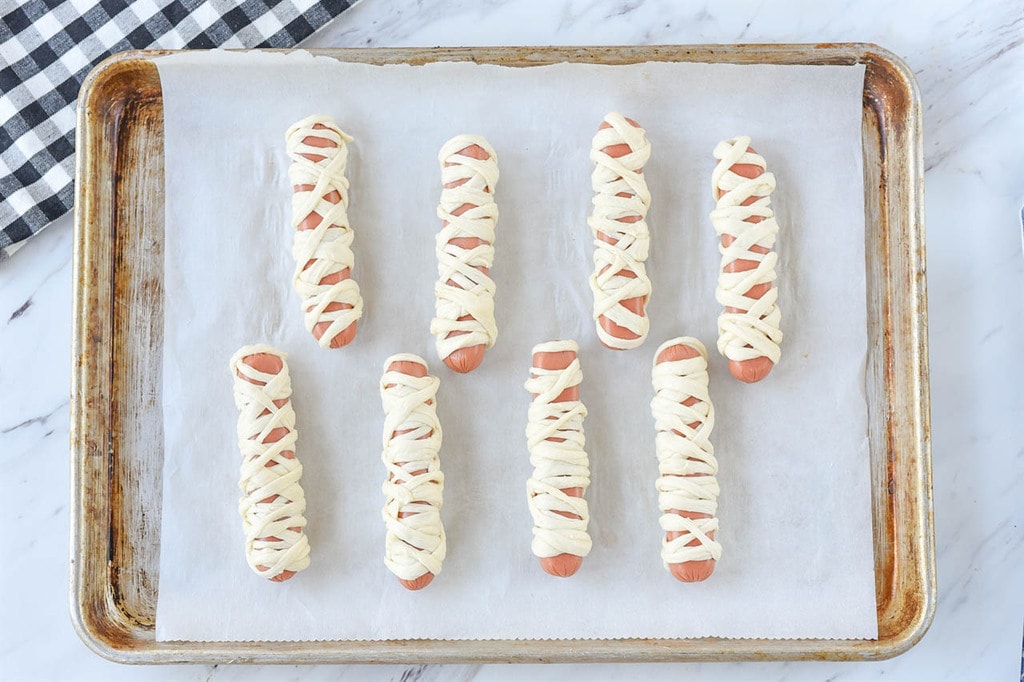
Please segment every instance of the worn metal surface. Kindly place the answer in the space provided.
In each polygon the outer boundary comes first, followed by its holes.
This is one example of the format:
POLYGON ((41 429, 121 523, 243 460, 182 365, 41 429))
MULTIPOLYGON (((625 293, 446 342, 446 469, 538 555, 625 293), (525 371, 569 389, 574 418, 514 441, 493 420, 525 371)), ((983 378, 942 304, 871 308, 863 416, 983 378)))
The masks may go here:
POLYGON ((795 659, 879 659, 899 654, 920 640, 936 609, 928 385, 921 103, 913 74, 897 57, 871 44, 815 45, 675 46, 577 48, 338 49, 313 51, 347 61, 375 63, 420 63, 443 60, 530 66, 564 61, 618 64, 652 61, 799 64, 866 64, 863 129, 865 181, 869 428, 879 638, 875 640, 798 640, 734 639, 503 641, 156 642, 154 633, 158 580, 163 451, 160 391, 163 309, 163 107, 154 52, 132 52, 111 57, 92 72, 80 92, 78 116, 71 450, 72 468, 71 608, 74 625, 85 642, 100 655, 125 663, 217 662, 304 663, 345 662, 519 662, 795 659))

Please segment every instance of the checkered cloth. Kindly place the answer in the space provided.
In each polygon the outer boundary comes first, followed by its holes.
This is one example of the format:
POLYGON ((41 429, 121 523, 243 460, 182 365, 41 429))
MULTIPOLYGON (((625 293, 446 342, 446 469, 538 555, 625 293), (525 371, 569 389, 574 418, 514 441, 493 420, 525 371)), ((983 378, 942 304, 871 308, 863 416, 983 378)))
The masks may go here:
POLYGON ((0 0, 0 262, 10 256, 25 240, 71 209, 73 204, 75 104, 80 85, 93 66, 112 54, 134 48, 197 49, 219 47, 288 47, 304 39, 355 2, 347 0, 0 0))

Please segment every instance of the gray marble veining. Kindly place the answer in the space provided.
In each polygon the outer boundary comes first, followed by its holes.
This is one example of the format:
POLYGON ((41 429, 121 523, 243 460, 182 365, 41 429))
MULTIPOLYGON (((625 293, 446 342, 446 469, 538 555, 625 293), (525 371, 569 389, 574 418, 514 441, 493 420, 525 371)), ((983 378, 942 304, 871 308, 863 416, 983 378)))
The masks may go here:
POLYGON ((675 3, 664 0, 423 0, 412 4, 365 0, 306 42, 312 46, 500 45, 868 41, 877 43, 904 57, 917 75, 924 103, 935 510, 939 595, 935 622, 920 644, 902 657, 880 663, 639 664, 632 666, 433 666, 269 667, 193 666, 137 668, 115 666, 91 654, 74 635, 67 612, 68 456, 71 301, 71 219, 63 218, 0 267, 0 511, 8 522, 6 559, 0 570, 0 677, 7 679, 123 679, 268 680, 287 679, 501 680, 747 678, 771 680, 938 679, 1015 679, 1019 675, 1024 597, 1021 567, 1024 562, 1024 386, 1017 360, 1024 327, 1024 265, 1019 218, 1024 192, 1024 5, 996 0, 892 3, 888 1, 767 3, 748 0, 727 4, 675 3))

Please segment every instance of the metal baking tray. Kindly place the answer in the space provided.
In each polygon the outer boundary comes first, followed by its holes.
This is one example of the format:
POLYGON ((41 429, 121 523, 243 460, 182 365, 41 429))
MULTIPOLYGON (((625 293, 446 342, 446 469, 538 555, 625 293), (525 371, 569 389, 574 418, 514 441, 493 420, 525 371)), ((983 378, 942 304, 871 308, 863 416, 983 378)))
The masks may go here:
POLYGON ((930 443, 921 102, 913 73, 899 58, 877 46, 865 44, 387 49, 333 49, 312 51, 346 61, 381 64, 469 61, 522 67, 562 62, 617 64, 657 61, 751 64, 864 64, 863 123, 868 350, 867 378, 878 640, 693 638, 689 639, 232 642, 155 641, 155 617, 158 588, 163 451, 161 392, 164 209, 162 92, 154 57, 167 52, 126 52, 104 61, 84 81, 78 104, 71 452, 72 476, 70 593, 72 620, 83 641, 101 656, 123 663, 557 662, 806 659, 858 660, 887 658, 905 651, 920 639, 932 620, 936 601, 930 443))

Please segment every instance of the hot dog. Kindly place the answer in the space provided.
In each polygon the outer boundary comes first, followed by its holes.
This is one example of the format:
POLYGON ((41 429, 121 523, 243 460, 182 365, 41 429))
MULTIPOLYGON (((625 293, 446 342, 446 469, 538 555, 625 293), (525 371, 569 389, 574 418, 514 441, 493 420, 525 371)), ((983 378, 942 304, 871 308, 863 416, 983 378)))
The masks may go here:
POLYGON ((765 160, 749 146, 750 137, 737 137, 719 143, 714 150, 714 156, 719 161, 711 176, 716 207, 711 214, 712 223, 720 238, 721 268, 716 298, 725 308, 719 318, 718 351, 729 359, 730 372, 739 380, 749 383, 757 382, 767 376, 780 357, 780 344, 783 337, 780 327, 781 314, 776 302, 778 293, 775 287, 777 255, 772 249, 778 232, 778 225, 770 205, 770 195, 775 187, 775 176, 766 170, 765 160))
POLYGON ((480 366, 486 348, 492 347, 497 336, 494 308, 495 285, 489 274, 494 255, 493 247, 498 211, 493 195, 499 175, 496 154, 486 139, 478 135, 458 135, 445 143, 439 153, 444 188, 437 211, 444 224, 436 239, 439 278, 435 286, 436 316, 431 324, 439 356, 450 369, 464 374, 480 366))
POLYGON ((529 507, 534 521, 532 550, 547 573, 560 577, 569 577, 577 571, 592 545, 587 529, 589 518, 588 506, 583 494, 589 483, 589 460, 584 448, 583 422, 587 412, 579 397, 579 385, 582 380, 577 344, 573 341, 556 341, 536 345, 533 350, 533 366, 525 387, 533 395, 526 432, 534 472, 527 485, 529 507))
POLYGON ((309 565, 309 546, 304 530, 306 525, 304 493, 299 482, 303 469, 295 454, 295 414, 290 402, 291 388, 285 354, 269 346, 256 345, 241 347, 229 361, 234 381, 234 398, 240 412, 237 425, 238 444, 242 455, 239 486, 243 494, 239 504, 246 540, 246 557, 250 568, 259 575, 276 582, 287 580, 309 565))
POLYGON ((644 268, 649 249, 649 234, 646 217, 650 204, 650 194, 642 171, 650 156, 650 145, 643 130, 636 122, 617 113, 609 113, 593 139, 590 158, 596 164, 592 175, 593 211, 588 221, 594 238, 594 271, 589 280, 594 297, 593 315, 601 342, 610 349, 622 350, 636 347, 642 344, 648 334, 649 322, 645 308, 651 292, 651 284, 644 268))
POLYGON ((657 484, 661 512, 660 524, 665 533, 662 548, 662 560, 675 578, 685 582, 701 581, 710 576, 721 553, 721 545, 714 539, 719 523, 715 516, 719 491, 716 475, 718 468, 710 438, 714 425, 714 410, 709 396, 706 351, 699 341, 691 337, 679 337, 662 344, 656 352, 651 381, 656 393, 651 405, 657 428, 656 445, 660 475, 657 484))
POLYGON ((347 216, 349 182, 345 176, 348 152, 347 143, 353 140, 327 116, 311 116, 292 125, 286 133, 287 150, 292 162, 288 171, 294 192, 292 199, 292 224, 295 229, 292 251, 296 264, 292 284, 301 297, 305 324, 323 348, 340 348, 353 340, 363 307, 358 285, 351 276, 354 258, 351 248, 354 236, 347 216))
POLYGON ((438 454, 443 434, 436 414, 435 397, 440 381, 427 373, 426 363, 418 355, 398 354, 386 359, 380 390, 385 415, 382 458, 387 471, 387 478, 382 487, 386 500, 382 513, 386 528, 385 563, 407 589, 418 590, 428 585, 440 571, 446 552, 446 539, 440 515, 444 479, 438 454))

